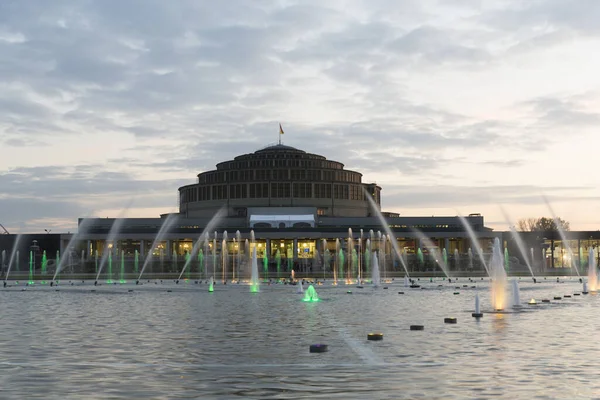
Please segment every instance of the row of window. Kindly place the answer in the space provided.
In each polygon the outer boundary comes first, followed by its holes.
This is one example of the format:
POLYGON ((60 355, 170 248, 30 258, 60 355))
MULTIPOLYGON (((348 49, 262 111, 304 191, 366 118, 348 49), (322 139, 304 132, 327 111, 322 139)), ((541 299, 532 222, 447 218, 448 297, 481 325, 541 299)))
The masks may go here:
POLYGON ((209 183, 242 182, 257 180, 255 181, 272 180, 277 180, 282 181, 286 180, 331 181, 357 183, 361 183, 361 174, 351 171, 328 170, 308 169, 310 170, 300 169, 259 169, 255 170, 210 171, 199 175, 199 184, 209 183))
POLYGON ((264 159, 243 161, 230 161, 217 164, 219 169, 238 169, 259 168, 282 167, 311 168, 318 168, 341 169, 344 167, 341 163, 334 161, 321 160, 299 159, 292 159, 288 158, 278 159, 273 159, 272 154, 268 159, 264 159))
POLYGON ((364 200, 364 192, 361 185, 332 184, 328 184, 297 182, 292 183, 286 182, 275 182, 271 183, 258 183, 204 186, 188 187, 180 191, 180 202, 185 203, 210 200, 240 199, 249 198, 328 198, 354 200, 364 200))

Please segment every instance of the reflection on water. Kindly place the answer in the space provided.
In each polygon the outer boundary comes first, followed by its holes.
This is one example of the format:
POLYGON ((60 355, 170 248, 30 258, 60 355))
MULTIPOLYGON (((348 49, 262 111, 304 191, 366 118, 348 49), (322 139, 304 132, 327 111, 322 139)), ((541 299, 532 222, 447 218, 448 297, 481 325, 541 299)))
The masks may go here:
POLYGON ((596 373, 600 358, 595 341, 598 296, 581 296, 541 304, 541 299, 580 291, 579 282, 533 284, 521 283, 522 295, 539 300, 537 306, 524 305, 522 310, 494 313, 488 299, 481 304, 483 319, 471 318, 475 294, 489 293, 489 284, 477 282, 478 288, 463 288, 457 296, 453 286, 437 288, 439 282, 423 283, 425 289, 406 290, 401 283, 389 285, 390 290, 351 287, 352 295, 345 286, 319 286, 320 303, 305 303, 293 286, 263 285, 260 293, 250 294, 244 285, 215 285, 215 293, 207 293, 206 287, 191 284, 167 285, 121 286, 101 286, 92 294, 90 286, 62 287, 59 293, 49 288, 10 288, 0 292, 0 301, 3 306, 1 339, 0 384, 3 399, 42 398, 311 398, 343 399, 428 398, 590 398, 600 394, 596 373), (310 344, 328 343, 329 353, 309 354, 310 344), (384 332, 384 341, 366 341, 368 332, 384 332), (411 324, 424 324, 425 331, 409 331, 411 324), (458 324, 444 324, 444 317, 457 317, 458 324))

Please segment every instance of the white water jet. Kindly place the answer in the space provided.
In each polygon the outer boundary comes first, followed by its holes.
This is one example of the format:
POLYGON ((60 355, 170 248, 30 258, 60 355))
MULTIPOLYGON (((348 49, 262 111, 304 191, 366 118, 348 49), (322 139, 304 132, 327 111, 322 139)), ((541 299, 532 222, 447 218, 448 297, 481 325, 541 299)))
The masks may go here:
POLYGON ((451 278, 449 272, 448 266, 443 256, 442 252, 439 251, 430 239, 426 236, 419 230, 415 228, 411 229, 428 249, 430 254, 434 256, 434 259, 446 277, 447 278, 451 278))
POLYGON ((410 286, 410 282, 408 276, 405 275, 404 280, 404 287, 408 287, 410 286))
POLYGON ((258 263, 257 258, 256 247, 254 247, 252 253, 251 272, 250 287, 250 291, 253 292, 258 292, 259 290, 259 282, 258 263))
MULTIPOLYGON (((410 276, 407 265, 404 261, 404 259, 400 257, 400 250, 398 246, 397 240, 395 236, 391 230, 388 223, 385 219, 382 214, 372 197, 363 186, 363 194, 367 199, 386 233, 390 239, 393 248, 396 254, 399 258, 402 265, 405 271, 406 275, 410 276)), ((373 233, 371 229, 370 234, 372 243, 373 233)))
POLYGON ((21 234, 17 234, 13 247, 9 261, 8 268, 5 278, 5 282, 8 280, 9 274, 11 270, 13 263, 16 257, 18 260, 19 254, 18 247, 22 236, 21 234))
POLYGON ((518 281, 517 279, 513 279, 512 282, 512 306, 513 308, 521 306, 520 293, 518 281))
POLYGON ((81 222, 78 227, 78 232, 73 234, 67 246, 63 252, 62 251, 62 256, 57 267, 54 275, 51 281, 55 281, 57 276, 64 267, 65 262, 69 259, 71 259, 71 248, 75 246, 80 235, 86 232, 88 225, 94 220, 91 218, 84 218, 81 222))
POLYGON ((154 249, 163 237, 177 220, 178 218, 176 214, 169 214, 161 226, 153 242, 151 247, 148 252, 146 257, 142 268, 138 277, 137 282, 139 282, 147 266, 151 262, 152 254, 154 249))
MULTIPOLYGON (((571 243, 567 239, 564 230, 560 221, 556 215, 548 200, 544 197, 547 206, 551 213, 553 218, 554 224, 561 238, 561 243, 562 247, 567 249, 567 254, 569 255, 571 267, 573 266, 573 261, 575 258, 569 243, 571 243)), ((580 274, 577 266, 574 267, 575 271, 578 277, 580 278, 580 274)))
POLYGON ((489 277, 491 276, 490 269, 489 269, 484 257, 483 252, 479 244, 479 241, 471 225, 464 216, 459 214, 458 216, 463 226, 467 231, 473 246, 475 246, 479 259, 489 277))
POLYGON ((303 284, 302 280, 300 280, 297 285, 297 293, 301 294, 302 293, 304 292, 303 288, 303 284))
POLYGON ((178 278, 179 281, 194 257, 198 252, 202 246, 204 241, 208 238, 208 232, 218 223, 221 218, 225 216, 225 205, 215 213, 202 232, 193 246, 190 255, 187 259, 184 265, 178 278))
POLYGON ((491 287, 491 302, 494 310, 504 310, 506 303, 506 285, 507 279, 506 272, 504 268, 504 257, 500 246, 500 242, 499 238, 495 238, 493 247, 493 251, 490 263, 490 269, 492 282, 491 287))
POLYGON ((473 311, 477 314, 481 314, 480 307, 480 299, 478 294, 476 294, 475 299, 475 311, 473 311))
POLYGON ((119 233, 121 228, 125 221, 125 219, 118 217, 113 223, 109 231, 108 236, 106 240, 99 266, 95 281, 98 281, 99 278, 104 266, 108 259, 108 254, 113 250, 108 247, 109 242, 115 249, 116 247, 114 243, 116 237, 119 233))
POLYGON ((588 266, 588 283, 590 291, 597 291, 598 287, 598 282, 597 269, 595 259, 595 254, 593 248, 590 247, 589 251, 588 266))
POLYGON ((381 283, 380 277, 379 264, 378 258, 377 255, 377 251, 373 251, 372 254, 372 259, 371 263, 372 263, 371 267, 372 271, 372 283, 375 288, 379 287, 381 283))

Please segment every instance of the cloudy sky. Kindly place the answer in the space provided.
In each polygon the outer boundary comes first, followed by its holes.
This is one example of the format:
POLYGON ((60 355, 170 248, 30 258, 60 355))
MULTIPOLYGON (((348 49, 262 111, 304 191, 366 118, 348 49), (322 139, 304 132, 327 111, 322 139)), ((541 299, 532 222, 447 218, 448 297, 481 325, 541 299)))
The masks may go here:
POLYGON ((544 197, 574 229, 600 230, 600 182, 598 155, 600 148, 600 0, 507 1, 503 0, 296 0, 171 0, 4 0, 0 4, 0 223, 12 232, 73 231, 78 216, 117 216, 130 202, 129 217, 153 217, 177 210, 178 186, 195 182, 197 173, 214 168, 215 164, 277 141, 279 121, 285 129, 284 143, 343 162, 347 168, 363 172, 363 180, 383 185, 383 209, 407 215, 447 215, 482 213, 488 226, 502 230, 507 228, 501 205, 512 218, 550 216, 544 197))

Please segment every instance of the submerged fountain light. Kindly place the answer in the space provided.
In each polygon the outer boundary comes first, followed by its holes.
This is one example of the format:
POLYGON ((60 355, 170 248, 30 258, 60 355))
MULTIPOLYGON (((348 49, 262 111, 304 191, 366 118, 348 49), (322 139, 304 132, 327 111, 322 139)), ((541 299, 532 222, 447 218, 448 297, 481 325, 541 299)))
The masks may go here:
POLYGON ((320 300, 315 289, 313 285, 309 285, 309 286, 305 292, 305 295, 303 299, 304 302, 317 302, 320 300))
POLYGON ((537 304, 536 300, 533 298, 528 302, 528 304, 533 305, 537 304))

